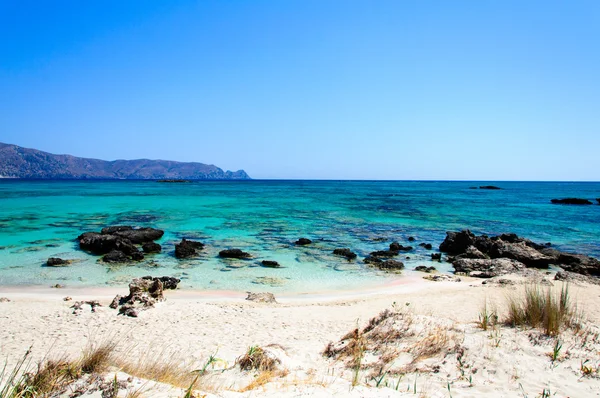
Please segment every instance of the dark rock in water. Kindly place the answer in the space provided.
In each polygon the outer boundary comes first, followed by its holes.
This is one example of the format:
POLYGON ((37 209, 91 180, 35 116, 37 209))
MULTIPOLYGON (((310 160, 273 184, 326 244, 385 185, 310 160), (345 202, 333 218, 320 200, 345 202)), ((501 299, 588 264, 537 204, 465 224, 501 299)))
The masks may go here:
POLYGON ((389 247, 389 250, 398 252, 399 251, 408 251, 413 250, 413 247, 411 246, 404 246, 400 244, 397 242, 392 242, 389 247))
POLYGON ((596 200, 598 203, 599 205, 600 203, 600 198, 597 198, 596 200))
POLYGON ((395 271, 404 269, 404 263, 394 260, 386 260, 379 263, 373 265, 382 270, 391 271, 395 271))
POLYGON ((419 266, 415 267, 415 271, 423 272, 428 273, 436 272, 437 271, 435 267, 431 266, 430 267, 424 266, 420 265, 422 266, 419 266))
POLYGON ((239 249, 226 249, 228 250, 223 250, 219 252, 219 256, 223 258, 230 258, 241 259, 250 258, 251 256, 250 254, 239 249))
POLYGON ((459 254, 464 253, 467 248, 475 244, 475 235, 469 230, 464 230, 459 232, 446 232, 447 235, 444 241, 440 244, 439 249, 442 252, 446 252, 452 254, 459 254))
POLYGON ((432 260, 437 261, 441 261, 442 255, 441 253, 432 253, 431 256, 432 260))
POLYGON ((70 264, 71 262, 70 260, 66 260, 59 258, 48 258, 47 263, 46 261, 47 266, 58 267, 62 266, 66 266, 70 264))
POLYGON ((600 261, 588 256, 561 252, 551 248, 546 244, 542 245, 520 237, 515 234, 504 234, 490 238, 484 235, 478 236, 473 235, 469 230, 458 232, 448 232, 445 240, 440 246, 440 250, 457 255, 450 261, 455 265, 455 269, 459 272, 461 268, 469 267, 465 265, 473 264, 484 268, 484 276, 497 272, 489 272, 485 267, 507 266, 507 269, 520 270, 519 266, 511 268, 507 262, 500 263, 486 260, 513 260, 524 267, 533 268, 548 268, 550 264, 557 265, 568 271, 585 275, 600 276, 600 261), (474 262, 465 260, 480 260, 474 262))
POLYGON ((161 245, 153 242, 147 242, 142 245, 142 249, 144 252, 145 253, 160 253, 162 249, 161 245))
POLYGON ((164 231, 162 230, 151 228, 134 228, 130 226, 116 226, 102 229, 102 234, 108 234, 122 237, 128 239, 131 243, 136 244, 140 244, 160 239, 164 235, 164 231))
POLYGON ((349 248, 337 248, 339 249, 334 249, 333 254, 335 255, 342 256, 349 260, 355 259, 357 257, 356 253, 352 252, 349 248))
POLYGON ((565 198, 563 199, 553 199, 552 198, 551 203, 556 204, 561 204, 580 205, 590 205, 593 203, 592 202, 586 199, 578 198, 565 198))
POLYGON ((573 272, 579 274, 600 277, 600 261, 594 258, 584 255, 561 252, 557 250, 549 248, 543 248, 541 252, 552 259, 553 264, 558 265, 566 271, 573 272))
POLYGON ((103 256, 102 260, 105 262, 112 263, 122 263, 129 262, 131 259, 121 251, 115 250, 114 250, 103 256))
POLYGON ((364 263, 369 264, 377 264, 383 262, 380 258, 371 256, 367 256, 363 261, 364 263))
POLYGON ((459 259, 454 261, 453 264, 456 272, 461 272, 473 277, 488 278, 520 271, 524 269, 525 265, 513 259, 501 258, 496 259, 459 259))
POLYGON ((131 259, 135 261, 140 261, 144 259, 144 255, 142 252, 138 251, 135 252, 131 254, 131 259))
POLYGON ((411 236, 409 238, 408 236, 408 241, 415 241, 415 238, 411 236))
POLYGON ((280 266, 280 264, 276 261, 268 260, 264 260, 261 262, 262 266, 270 268, 279 268, 280 266))
POLYGON ((306 238, 300 238, 294 243, 297 245, 307 245, 312 243, 312 241, 310 239, 306 238))
POLYGON ((96 232, 87 232, 78 237, 80 248, 82 249, 98 255, 106 254, 114 250, 118 250, 130 255, 138 250, 129 239, 113 235, 94 233, 96 232))
POLYGON ((479 189, 492 190, 500 190, 503 189, 497 186, 489 185, 485 185, 487 186, 479 186, 479 189))
POLYGON ((186 183, 191 182, 190 180, 178 179, 161 179, 163 180, 159 180, 156 182, 163 183, 186 183))
POLYGON ((175 290, 181 281, 180 279, 173 277, 166 276, 158 277, 149 276, 145 276, 140 279, 153 281, 158 280, 162 282, 164 291, 165 290, 175 290))
POLYGON ((424 248, 428 250, 432 250, 432 244, 428 243, 420 243, 419 246, 424 248))
POLYGON ((399 251, 387 250, 382 250, 380 251, 375 251, 370 253, 370 256, 373 257, 393 257, 399 255, 399 251))
POLYGON ((197 250, 200 250, 204 248, 204 244, 200 242, 188 240, 183 238, 181 242, 175 245, 175 257, 180 258, 185 258, 192 257, 198 255, 197 250))
POLYGON ((465 252, 455 257, 455 259, 465 258, 476 259, 488 259, 489 257, 490 256, 486 255, 474 246, 469 246, 465 251, 465 252))

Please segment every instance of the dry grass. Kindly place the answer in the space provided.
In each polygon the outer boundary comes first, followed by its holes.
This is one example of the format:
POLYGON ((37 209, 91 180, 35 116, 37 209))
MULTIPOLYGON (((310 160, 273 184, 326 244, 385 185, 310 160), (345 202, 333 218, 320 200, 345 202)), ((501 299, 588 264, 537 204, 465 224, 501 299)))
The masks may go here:
POLYGON ((559 293, 554 293, 549 287, 545 291, 537 285, 534 285, 525 287, 524 296, 515 295, 508 297, 508 313, 505 323, 511 326, 527 326, 542 329, 546 335, 551 336, 559 335, 561 330, 565 327, 576 327, 576 307, 571 301, 568 285, 563 285, 559 293))
POLYGON ((98 344, 89 344, 84 350, 81 358, 79 362, 79 367, 83 373, 91 374, 92 373, 101 373, 106 371, 112 363, 114 351, 117 345, 115 341, 109 340, 98 344))
POLYGON ((123 356, 114 362, 122 371, 128 374, 142 379, 155 381, 167 384, 182 388, 187 388, 196 380, 196 375, 190 370, 194 368, 186 366, 186 361, 185 361, 173 354, 166 354, 159 351, 157 352, 150 352, 146 355, 139 356, 135 360, 131 360, 129 356, 123 356))
POLYGON ((479 315, 479 319, 477 323, 478 326, 486 332, 491 326, 492 328, 498 323, 498 317, 497 312, 495 308, 489 308, 487 299, 486 298, 480 310, 479 315))
POLYGON ((263 372, 276 371, 280 363, 280 360, 270 355, 259 345, 249 347, 248 351, 244 355, 237 359, 237 363, 239 364, 241 370, 245 371, 252 370, 257 370, 263 372))

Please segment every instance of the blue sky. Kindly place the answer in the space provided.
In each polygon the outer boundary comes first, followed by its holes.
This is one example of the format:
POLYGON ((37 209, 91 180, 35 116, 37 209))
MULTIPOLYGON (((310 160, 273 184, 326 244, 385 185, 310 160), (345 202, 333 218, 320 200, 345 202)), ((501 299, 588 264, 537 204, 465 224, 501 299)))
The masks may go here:
POLYGON ((0 0, 0 141, 48 151, 110 160, 144 158, 203 162, 234 170, 243 168, 254 178, 555 180, 600 180, 600 1, 355 1, 351 0, 191 1, 59 1, 0 0))

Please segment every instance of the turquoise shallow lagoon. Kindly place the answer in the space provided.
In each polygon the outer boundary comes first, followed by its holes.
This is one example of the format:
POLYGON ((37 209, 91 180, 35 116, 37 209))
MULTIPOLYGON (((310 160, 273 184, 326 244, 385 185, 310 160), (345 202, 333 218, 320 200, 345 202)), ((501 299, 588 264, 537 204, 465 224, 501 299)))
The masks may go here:
MULTIPOLYGON (((384 274, 362 263, 361 259, 371 251, 384 249, 394 240, 417 247, 405 261, 408 275, 416 265, 431 265, 429 251, 417 246, 421 242, 432 243, 436 249, 448 230, 470 229, 477 233, 495 234, 513 232, 539 242, 550 242, 560 249, 600 257, 600 205, 584 206, 552 205, 551 198, 582 197, 592 200, 600 196, 600 183, 470 182, 275 181, 206 181, 187 183, 160 183, 153 181, 34 181, 0 180, 0 285, 41 285, 96 286, 125 285, 132 277, 144 275, 172 275, 182 278, 182 288, 247 291, 308 292, 375 287, 402 276, 384 274), (98 257, 79 251, 75 238, 84 231, 98 231, 105 225, 155 226, 166 231, 159 243, 163 245, 163 254, 147 255, 145 261, 126 266, 110 267, 97 261, 98 257), (201 256, 192 260, 176 260, 173 245, 183 237, 200 240, 208 245, 201 256), (236 247, 254 254, 254 260, 228 261, 217 258, 218 250, 236 247), (335 247, 349 247, 360 255, 357 261, 349 262, 330 254, 335 247), (73 266, 62 268, 45 267, 45 259, 53 256, 78 260, 73 266), (261 259, 274 259, 283 265, 278 270, 259 266, 261 259), (299 237, 310 237, 315 243, 305 248, 292 245, 299 237), (491 184, 501 186, 503 190, 482 190, 469 187, 491 184), (408 243, 408 236, 416 237, 416 242, 408 243)), ((435 264, 441 271, 450 271, 449 264, 435 264)))

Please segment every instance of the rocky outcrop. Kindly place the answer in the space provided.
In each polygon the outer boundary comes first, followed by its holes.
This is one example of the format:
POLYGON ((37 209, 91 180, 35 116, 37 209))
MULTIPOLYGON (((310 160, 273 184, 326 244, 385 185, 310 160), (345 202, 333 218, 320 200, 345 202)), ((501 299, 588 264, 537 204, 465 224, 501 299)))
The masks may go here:
POLYGON ((492 259, 476 259, 465 258, 456 260, 452 263, 456 272, 465 274, 474 277, 489 278, 510 273, 517 272, 525 268, 523 264, 515 260, 506 258, 492 259))
POLYGON ((339 249, 334 249, 333 254, 336 255, 344 257, 348 260, 356 259, 357 255, 357 254, 353 252, 348 248, 337 248, 339 249))
POLYGON ((262 266, 269 268, 279 268, 280 266, 280 265, 277 261, 269 260, 264 260, 261 262, 262 266))
POLYGON ((404 246, 398 243, 398 242, 394 242, 390 244, 389 249, 391 251, 399 252, 400 251, 409 251, 413 250, 413 247, 411 246, 404 246))
POLYGON ((183 238, 180 243, 175 245, 175 258, 187 258, 192 257, 198 255, 198 250, 202 250, 204 248, 204 244, 200 242, 188 240, 183 238))
POLYGON ((110 308, 119 309, 119 314, 134 317, 139 316, 139 311, 151 308, 158 302, 166 300, 163 293, 165 289, 176 289, 177 285, 180 281, 179 279, 165 276, 163 277, 156 277, 147 276, 134 279, 129 285, 129 295, 124 297, 117 295, 110 304, 110 308))
POLYGON ((222 258, 245 259, 253 257, 250 254, 239 249, 226 249, 228 250, 223 250, 219 252, 219 256, 222 258))
POLYGON ((437 270, 435 267, 431 266, 429 267, 421 265, 422 266, 419 266, 415 267, 415 271, 429 273, 436 272, 437 270))
POLYGON ((155 249, 158 245, 152 242, 160 238, 164 235, 164 231, 152 228, 135 228, 131 226, 110 226, 102 229, 100 233, 96 232, 87 232, 80 235, 77 239, 81 249, 96 255, 104 255, 103 260, 106 262, 118 262, 139 261, 145 258, 136 245, 144 244, 155 249))
POLYGON ((60 258, 52 257, 46 261, 46 265, 48 266, 55 267, 59 267, 68 266, 71 262, 71 260, 65 260, 60 258))
POLYGON ((432 261, 436 261, 441 262, 442 256, 442 254, 440 253, 432 253, 431 256, 432 261))
POLYGON ((567 253, 550 248, 548 244, 542 245, 520 237, 515 234, 503 234, 492 238, 485 235, 477 236, 467 230, 459 232, 447 232, 447 237, 440 246, 440 250, 454 255, 450 260, 455 267, 456 272, 468 272, 474 271, 481 272, 475 276, 489 277, 504 273, 511 270, 517 271, 524 268, 548 268, 550 264, 559 266, 565 270, 585 275, 600 276, 600 261, 589 256, 567 253), (510 263, 491 260, 514 260, 510 263))
POLYGON ((163 250, 162 249, 161 245, 154 242, 147 242, 142 245, 142 248, 143 252, 148 254, 153 253, 159 253, 163 250))
POLYGON ((552 199, 550 203, 557 204, 580 205, 589 205, 593 204, 592 202, 586 199, 578 198, 565 198, 563 199, 552 199))
POLYGON ((432 250, 433 248, 432 244, 428 243, 420 243, 419 246, 425 248, 427 250, 432 250))
POLYGON ((600 203, 600 198, 597 198, 596 200, 598 203, 599 205, 600 203))
POLYGON ((272 293, 266 292, 257 293, 247 292, 248 296, 247 294, 246 300, 255 302, 266 303, 277 303, 275 297, 272 293))
POLYGON ((306 238, 300 238, 294 243, 297 245, 307 245, 312 243, 312 241, 310 239, 306 238))
POLYGON ((497 186, 491 185, 486 185, 484 186, 479 186, 479 189, 488 190, 500 190, 503 189, 497 186))
POLYGON ((397 271, 401 270, 405 268, 404 263, 403 263, 399 261, 389 259, 376 263, 372 264, 379 269, 387 271, 397 271))
POLYGON ((378 251, 375 251, 370 253, 369 256, 372 257, 392 257, 397 256, 399 255, 399 251, 389 250, 382 250, 378 251))

